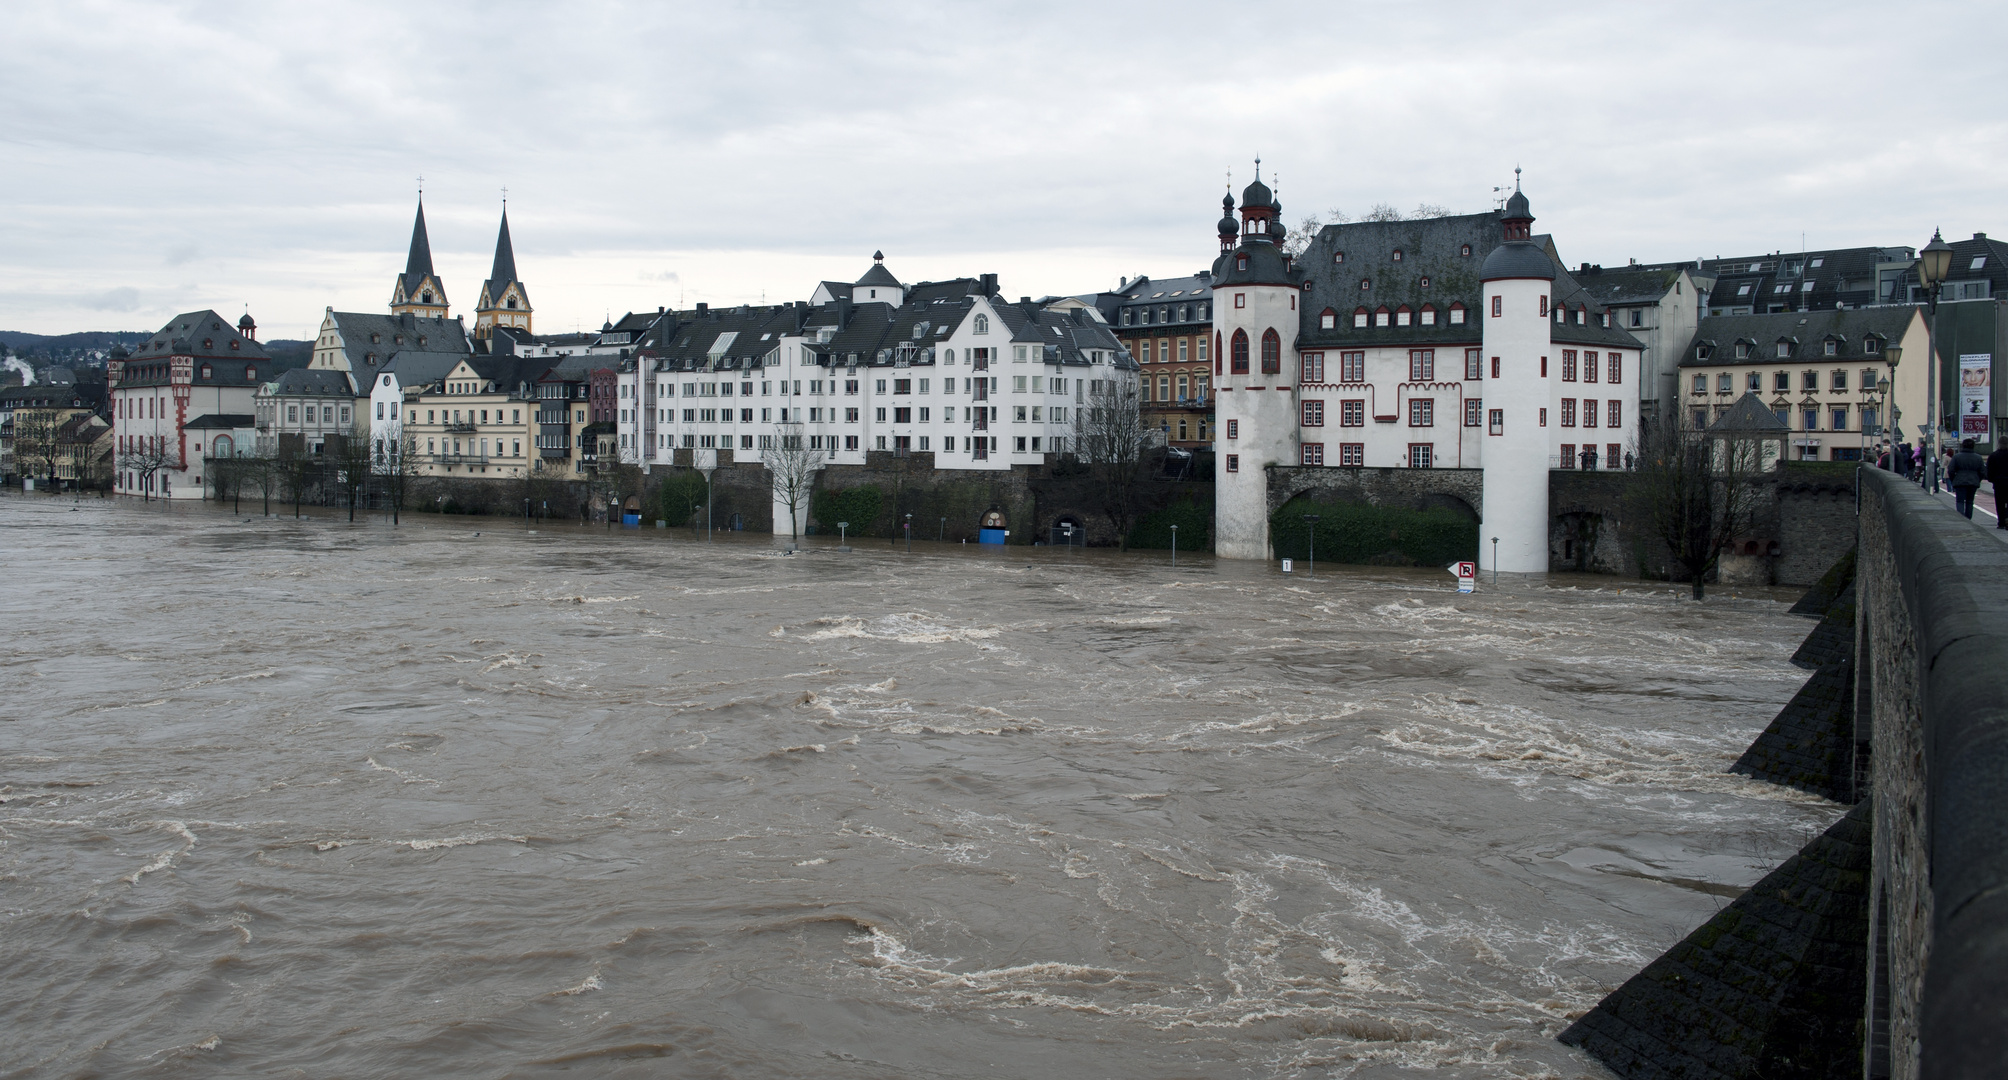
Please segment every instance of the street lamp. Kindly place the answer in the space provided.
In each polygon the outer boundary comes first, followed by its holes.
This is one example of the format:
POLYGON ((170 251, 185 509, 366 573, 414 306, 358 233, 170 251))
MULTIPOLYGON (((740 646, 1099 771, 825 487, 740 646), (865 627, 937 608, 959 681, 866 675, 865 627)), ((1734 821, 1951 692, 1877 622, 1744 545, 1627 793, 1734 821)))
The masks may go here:
POLYGON ((910 512, 905 514, 905 525, 907 545, 907 552, 911 554, 912 534, 912 518, 913 516, 910 512))
POLYGON ((1929 313, 1927 326, 1928 340, 1927 372, 1928 392, 1926 421, 1930 434, 1925 488, 1936 493, 1938 480, 1939 439, 1938 404, 1941 391, 1938 375, 1938 352, 1935 338, 1936 312, 1943 284, 1952 262, 1953 252, 1949 244, 1943 241, 1939 230, 1935 229, 1932 241, 1920 251, 1918 261, 1919 282, 1928 297, 1929 313))
POLYGON ((1177 532, 1178 526, 1174 524, 1170 526, 1171 536, 1171 565, 1175 569, 1176 565, 1177 543, 1177 532))
POLYGON ((938 544, 945 542, 945 530, 946 516, 940 517, 940 523, 938 531, 938 544))
POLYGON ((1310 514, 1305 514, 1304 519, 1307 523, 1308 553, 1306 577, 1314 577, 1315 567, 1315 523, 1320 520, 1320 515, 1310 514))
POLYGON ((1900 423, 1902 418, 1900 408, 1896 403, 1894 384, 1898 366, 1904 351, 1900 345, 1885 345, 1883 349, 1884 359, 1888 366, 1885 395, 1887 407, 1887 414, 1881 427, 1886 432, 1893 436, 1891 448, 1893 470, 1896 463, 1896 443, 1903 439, 1903 430, 1900 423))
POLYGON ((1494 548, 1494 584, 1496 589, 1498 584, 1499 564, 1498 551, 1499 537, 1492 537, 1492 544, 1494 548))

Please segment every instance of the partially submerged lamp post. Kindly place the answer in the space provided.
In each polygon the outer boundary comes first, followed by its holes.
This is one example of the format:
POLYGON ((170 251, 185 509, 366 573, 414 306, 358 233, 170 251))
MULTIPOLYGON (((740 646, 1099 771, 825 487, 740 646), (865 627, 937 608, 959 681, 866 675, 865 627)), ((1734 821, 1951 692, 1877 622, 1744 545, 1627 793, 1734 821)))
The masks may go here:
POLYGON ((1178 526, 1174 524, 1170 526, 1171 536, 1171 564, 1174 570, 1176 566, 1177 542, 1177 532, 1178 526))
POLYGON ((1307 523, 1308 556, 1306 577, 1314 577, 1315 571, 1315 525, 1320 520, 1320 516, 1315 514, 1305 514, 1304 519, 1307 523))

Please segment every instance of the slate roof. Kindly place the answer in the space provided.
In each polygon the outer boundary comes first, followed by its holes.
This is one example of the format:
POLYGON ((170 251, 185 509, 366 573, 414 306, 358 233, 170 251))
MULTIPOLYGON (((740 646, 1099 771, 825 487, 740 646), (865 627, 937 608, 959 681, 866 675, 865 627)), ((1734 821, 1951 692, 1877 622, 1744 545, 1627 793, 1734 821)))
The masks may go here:
POLYGON ((1880 359, 1880 349, 1873 355, 1864 350, 1863 341, 1872 335, 1882 343, 1900 343, 1911 321, 1919 317, 1918 308, 1907 305, 1856 309, 1703 317, 1694 336, 1684 348, 1677 366, 1684 368, 1743 364, 1774 366, 1778 364, 1818 361, 1880 359), (1783 338, 1797 344, 1793 357, 1776 357, 1775 346, 1783 338), (1734 345, 1740 341, 1752 345, 1748 358, 1736 359, 1734 345), (1837 345, 1835 356, 1825 356, 1823 343, 1831 337, 1837 345), (1698 355, 1701 348, 1710 350, 1706 357, 1698 355))
MULTIPOLYGON (((1985 279, 1989 284, 1989 291, 1992 297, 2008 297, 2008 243, 1987 237, 1985 233, 1978 233, 1968 240, 1947 240, 1954 254, 1947 278, 1947 286, 1985 279), (1981 260, 1976 268, 1974 260, 1981 260)), ((1918 278, 1914 265, 1898 279, 1896 300, 1900 302, 1909 296, 1909 287, 1917 284, 1918 278)))
POLYGON ((1554 264, 1554 283, 1551 289, 1552 303, 1563 311, 1564 321, 1551 327, 1550 339, 1558 343, 1642 349, 1644 344, 1623 328, 1604 325, 1607 307, 1556 260, 1554 264), (1576 322, 1580 312, 1582 322, 1576 322))
POLYGON ((1747 392, 1708 428, 1710 432, 1760 434, 1789 433, 1790 427, 1779 419, 1770 407, 1766 406, 1755 392, 1747 392))
POLYGON ((1648 304, 1657 303, 1673 285, 1683 269, 1692 269, 1685 264, 1652 267, 1631 266, 1610 270, 1584 263, 1574 274, 1579 285, 1594 299, 1606 306, 1648 304))
POLYGON ((270 357, 257 342, 241 334, 232 323, 211 309, 178 314, 150 338, 131 349, 130 359, 136 361, 165 358, 178 355, 206 358, 253 359, 266 360, 270 357))
POLYGON ((411 350, 451 353, 464 356, 472 350, 462 321, 458 318, 423 318, 408 314, 396 315, 334 311, 333 316, 341 341, 344 357, 360 383, 366 383, 391 355, 411 350))
POLYGON ((105 383, 85 382, 67 385, 39 384, 0 388, 0 410, 76 408, 99 410, 104 408, 107 392, 105 383))
POLYGON ((1198 304, 1212 301, 1212 280, 1210 271, 1196 274, 1159 280, 1141 276, 1113 292, 1078 298, 1096 307, 1106 321, 1121 333, 1137 334, 1159 332, 1153 328, 1177 326, 1185 333, 1211 324, 1211 308, 1202 309, 1198 304), (1126 325, 1123 320, 1126 313, 1132 321, 1126 325))
POLYGON ((1708 301, 1711 309, 1750 307, 1759 314, 1772 304, 1783 305, 1788 311, 1833 309, 1838 303, 1856 307, 1884 302, 1877 292, 1876 266, 1880 262, 1907 262, 1915 255, 1911 247, 1861 247, 1665 263, 1638 268, 1644 270, 1688 268, 1698 278, 1713 279, 1708 301))
POLYGON ((205 414, 185 423, 184 428, 190 430, 231 430, 249 428, 255 426, 255 416, 251 414, 205 414))
POLYGON ((472 354, 465 353, 406 350, 395 353, 375 369, 373 377, 380 379, 384 373, 394 373, 399 387, 405 390, 420 389, 439 382, 463 361, 471 358, 472 354))
POLYGON ((431 277, 438 288, 437 302, 442 305, 448 304, 443 285, 434 272, 421 196, 418 206, 406 268, 401 277, 402 292, 408 297, 419 297, 424 279, 431 277))
POLYGON ((1392 222, 1368 221, 1327 225, 1313 238, 1296 264, 1306 288, 1300 295, 1299 347, 1422 346, 1477 343, 1483 334, 1477 320, 1483 294, 1479 271, 1486 256, 1502 242, 1503 228, 1498 212, 1392 222), (1373 312, 1384 306, 1392 313, 1405 305, 1417 313, 1426 303, 1438 311, 1436 326, 1397 326, 1354 328, 1352 315, 1359 306, 1373 312), (1461 303, 1467 312, 1466 324, 1451 325, 1446 314, 1453 303, 1461 303), (1322 330, 1319 318, 1327 308, 1335 313, 1335 328, 1322 330))
MULTIPOLYGON (((293 369, 280 374, 270 384, 273 396, 310 396, 321 397, 334 396, 349 397, 356 396, 357 389, 348 372, 330 369, 293 369)), ((366 371, 361 375, 361 385, 367 386, 371 374, 366 371)))
POLYGON ((861 278, 856 281, 855 286, 868 286, 900 288, 900 283, 884 266, 881 254, 875 253, 873 264, 861 278))
POLYGON ((1480 266, 1481 281, 1528 278, 1550 280, 1554 277, 1555 265, 1546 253, 1529 241, 1517 240, 1504 243, 1492 250, 1480 266))

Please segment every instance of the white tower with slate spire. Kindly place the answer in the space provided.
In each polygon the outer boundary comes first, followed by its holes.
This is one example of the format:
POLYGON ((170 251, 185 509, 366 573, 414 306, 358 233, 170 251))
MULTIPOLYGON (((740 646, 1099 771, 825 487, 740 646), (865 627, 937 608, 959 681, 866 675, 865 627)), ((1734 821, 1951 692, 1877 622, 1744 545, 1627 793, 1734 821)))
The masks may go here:
POLYGON ((1548 570, 1548 506, 1553 434, 1550 411, 1553 400, 1549 303, 1557 272, 1548 254, 1531 240, 1532 217, 1526 197, 1516 189, 1501 218, 1505 241, 1487 256, 1481 266, 1484 376, 1482 381, 1486 428, 1482 454, 1483 492, 1479 558, 1492 569, 1507 573, 1536 573, 1548 570))

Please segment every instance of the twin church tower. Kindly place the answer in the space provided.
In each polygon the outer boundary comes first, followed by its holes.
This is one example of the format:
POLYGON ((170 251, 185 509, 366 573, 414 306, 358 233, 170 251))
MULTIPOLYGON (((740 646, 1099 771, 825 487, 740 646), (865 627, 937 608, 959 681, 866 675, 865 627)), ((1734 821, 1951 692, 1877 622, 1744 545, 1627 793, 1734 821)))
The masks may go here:
MULTIPOLYGON (((489 278, 483 282, 477 302, 473 335, 478 340, 488 340, 498 326, 533 334, 532 311, 526 288, 517 276, 505 206, 502 217, 489 278)), ((449 302, 444 285, 434 270, 422 200, 418 205, 406 268, 395 280, 390 306, 391 314, 443 319, 449 317, 449 302)))

